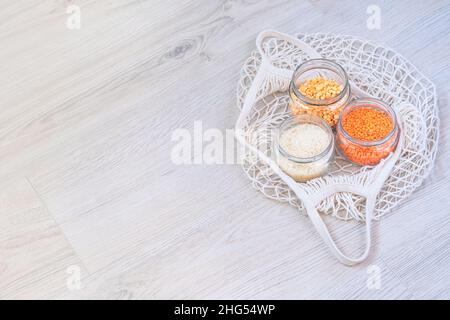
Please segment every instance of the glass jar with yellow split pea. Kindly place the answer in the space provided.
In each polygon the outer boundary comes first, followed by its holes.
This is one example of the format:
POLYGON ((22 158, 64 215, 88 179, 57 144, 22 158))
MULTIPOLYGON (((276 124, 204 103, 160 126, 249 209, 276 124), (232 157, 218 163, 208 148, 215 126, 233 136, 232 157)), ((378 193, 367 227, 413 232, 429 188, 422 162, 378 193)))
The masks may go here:
POLYGON ((328 59, 311 59, 299 65, 293 74, 289 88, 289 92, 291 100, 290 108, 293 115, 306 114, 310 114, 318 116, 326 120, 332 128, 337 124, 340 113, 345 105, 347 105, 351 98, 350 87, 347 74, 343 68, 338 64, 328 59))

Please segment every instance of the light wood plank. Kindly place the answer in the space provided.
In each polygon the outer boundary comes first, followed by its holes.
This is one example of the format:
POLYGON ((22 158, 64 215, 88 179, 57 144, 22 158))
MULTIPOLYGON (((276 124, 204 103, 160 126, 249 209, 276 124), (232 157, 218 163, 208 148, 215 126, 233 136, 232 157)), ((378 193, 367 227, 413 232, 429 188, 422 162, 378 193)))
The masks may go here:
POLYGON ((25 299, 48 298, 52 297, 63 288, 68 291, 66 283, 70 275, 67 271, 69 267, 76 266, 84 277, 86 274, 83 266, 69 243, 28 182, 25 177, 16 177, 13 181, 4 181, 0 186, 0 299, 25 299))
MULTIPOLYGON (((101 269, 86 280, 87 284, 83 291, 64 293, 63 298, 81 298, 98 297, 108 299, 132 299, 136 298, 157 299, 223 299, 227 298, 240 299, 301 299, 360 298, 373 299, 377 298, 408 299, 412 297, 411 293, 381 260, 370 259, 367 263, 351 268, 338 264, 323 245, 306 217, 302 217, 293 209, 287 206, 267 212, 264 207, 259 204, 261 199, 247 199, 238 207, 231 207, 228 211, 212 214, 201 222, 197 221, 196 226, 181 233, 176 229, 179 240, 173 243, 148 242, 146 248, 101 269), (381 285, 380 289, 372 289, 367 286, 368 277, 367 268, 371 265, 376 265, 380 269, 381 285), (136 256, 143 257, 137 265, 136 256)), ((347 232, 346 241, 355 242, 361 238, 358 231, 341 230, 344 224, 336 224, 334 230, 347 232)), ((168 234, 172 240, 176 237, 168 234)), ((157 239, 163 238, 159 234, 157 239)))

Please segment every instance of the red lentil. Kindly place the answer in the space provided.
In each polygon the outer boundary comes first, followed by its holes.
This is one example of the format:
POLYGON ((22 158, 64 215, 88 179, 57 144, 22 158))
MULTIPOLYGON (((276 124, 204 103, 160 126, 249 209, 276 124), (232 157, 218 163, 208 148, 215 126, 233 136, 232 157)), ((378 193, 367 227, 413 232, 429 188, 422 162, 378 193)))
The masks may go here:
POLYGON ((362 107, 351 111, 343 120, 343 127, 348 134, 354 138, 365 141, 376 141, 385 138, 393 129, 394 125, 392 120, 388 114, 380 110, 368 107, 362 107))
POLYGON ((362 165, 375 165, 395 150, 398 140, 398 131, 394 132, 390 138, 383 142, 391 133, 396 128, 394 120, 388 113, 379 108, 372 107, 369 105, 353 105, 351 111, 345 114, 345 109, 341 120, 342 127, 337 129, 337 144, 343 154, 352 162, 362 165), (344 130, 348 135, 343 134, 344 130))

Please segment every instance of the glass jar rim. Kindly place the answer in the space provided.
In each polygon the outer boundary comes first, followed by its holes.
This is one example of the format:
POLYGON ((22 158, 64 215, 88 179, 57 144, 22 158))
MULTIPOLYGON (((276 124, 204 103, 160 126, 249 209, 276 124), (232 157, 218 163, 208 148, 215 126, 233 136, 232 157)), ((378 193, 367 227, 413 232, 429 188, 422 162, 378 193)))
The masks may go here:
POLYGON ((339 130, 344 136, 348 140, 357 144, 365 146, 378 146, 383 144, 390 140, 393 136, 398 130, 399 126, 396 113, 393 108, 383 101, 375 98, 357 98, 359 99, 354 99, 348 104, 344 107, 339 116, 338 123, 337 125, 339 130), (382 109, 382 111, 388 114, 393 122, 393 127, 391 131, 386 136, 381 139, 372 141, 368 141, 359 139, 352 136, 346 131, 343 125, 343 118, 347 110, 353 107, 356 108, 367 108, 382 109))
POLYGON ((282 122, 278 128, 278 131, 276 137, 276 142, 278 151, 285 157, 293 162, 305 164, 314 162, 323 158, 334 148, 334 137, 333 132, 329 124, 324 120, 320 117, 314 115, 306 114, 301 115, 291 115, 282 122), (326 132, 330 140, 326 148, 318 154, 310 157, 298 157, 291 154, 284 149, 279 142, 282 132, 283 127, 294 120, 299 124, 305 124, 309 123, 318 126, 326 132))
POLYGON ((303 101, 311 105, 320 106, 326 106, 334 103, 338 101, 344 97, 350 91, 350 87, 347 74, 344 68, 339 64, 331 60, 322 58, 316 58, 314 59, 310 59, 304 62, 297 66, 293 73, 290 85, 296 96, 303 101), (326 99, 314 99, 306 96, 302 94, 295 83, 297 72, 302 68, 306 68, 303 72, 315 69, 327 69, 333 72, 338 74, 343 80, 345 84, 343 88, 340 93, 336 96, 332 98, 326 99), (315 63, 323 63, 327 66, 316 66, 315 63))

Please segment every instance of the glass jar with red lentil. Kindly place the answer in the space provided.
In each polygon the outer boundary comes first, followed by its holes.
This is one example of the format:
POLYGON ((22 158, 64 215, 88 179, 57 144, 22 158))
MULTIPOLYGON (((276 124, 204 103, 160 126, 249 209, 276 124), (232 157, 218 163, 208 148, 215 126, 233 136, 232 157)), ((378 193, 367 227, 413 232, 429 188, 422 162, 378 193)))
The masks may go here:
POLYGON ((381 100, 369 98, 352 100, 341 112, 336 129, 336 143, 341 154, 346 157, 349 161, 359 165, 375 165, 385 158, 396 149, 400 134, 400 130, 396 115, 393 109, 381 100))
POLYGON ((299 65, 293 74, 289 89, 291 101, 290 105, 291 111, 294 115, 305 114, 311 114, 322 118, 327 121, 330 126, 335 127, 338 121, 339 115, 343 108, 351 98, 350 87, 347 74, 343 68, 338 64, 328 59, 311 59, 299 65))

